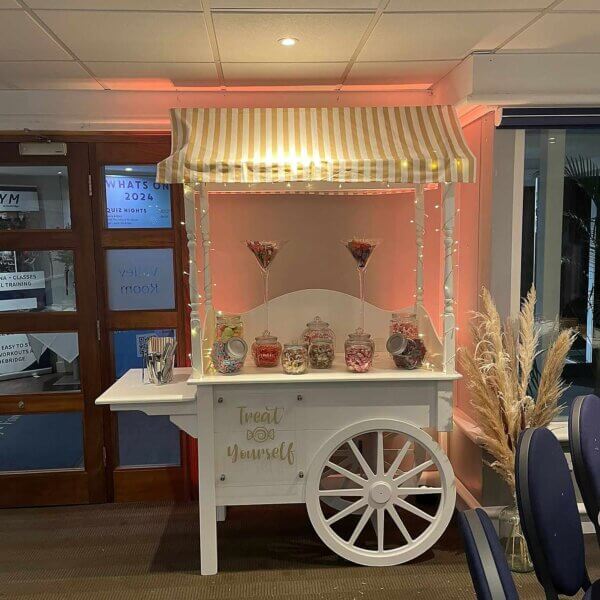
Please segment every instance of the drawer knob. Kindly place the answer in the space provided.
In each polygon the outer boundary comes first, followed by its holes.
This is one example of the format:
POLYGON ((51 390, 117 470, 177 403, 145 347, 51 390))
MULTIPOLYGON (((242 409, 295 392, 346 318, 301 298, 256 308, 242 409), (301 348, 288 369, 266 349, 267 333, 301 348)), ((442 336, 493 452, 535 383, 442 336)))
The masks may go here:
POLYGON ((298 476, 301 479, 305 478, 304 477, 304 473, 303 471, 299 471, 298 476))
POLYGON ((300 401, 304 400, 303 399, 303 396, 300 394, 297 395, 297 400, 300 401))
POLYGON ((221 482, 225 481, 226 477, 225 474, 221 474, 219 479, 221 480, 219 481, 223 481, 221 482))
POLYGON ((223 399, 224 401, 223 397, 218 397, 218 403, 223 403, 223 399))

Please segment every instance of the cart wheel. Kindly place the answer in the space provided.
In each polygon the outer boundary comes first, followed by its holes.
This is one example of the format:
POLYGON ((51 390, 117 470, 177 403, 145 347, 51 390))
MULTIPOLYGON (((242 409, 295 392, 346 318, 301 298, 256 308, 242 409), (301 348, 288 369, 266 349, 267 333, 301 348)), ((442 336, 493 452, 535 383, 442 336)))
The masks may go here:
POLYGON ((321 539, 330 549, 349 561, 368 566, 385 566, 401 564, 419 556, 432 547, 448 526, 455 506, 456 494, 453 470, 447 457, 431 437, 419 428, 404 422, 391 419, 374 419, 361 422, 339 431, 322 446, 312 461, 306 484, 306 505, 312 525, 321 539), (433 472, 430 480, 439 481, 439 487, 420 486, 419 481, 426 471, 433 472), (395 434, 398 448, 385 448, 384 435, 395 434), (348 449, 356 460, 345 461, 348 468, 341 466, 338 457, 347 456, 348 449), (422 462, 414 463, 417 456, 423 456, 422 462), (345 501, 332 503, 331 498, 345 501), (420 506, 413 503, 418 499, 420 506))

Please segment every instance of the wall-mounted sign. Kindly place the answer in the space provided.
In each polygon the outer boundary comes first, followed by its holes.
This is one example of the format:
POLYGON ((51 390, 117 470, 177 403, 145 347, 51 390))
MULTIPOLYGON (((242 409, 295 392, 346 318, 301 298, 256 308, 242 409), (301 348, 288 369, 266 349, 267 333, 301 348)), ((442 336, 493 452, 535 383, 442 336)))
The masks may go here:
POLYGON ((152 177, 106 175, 105 179, 106 197, 107 227, 124 229, 133 228, 171 228, 171 211, 170 190, 168 185, 156 183, 152 177))
POLYGON ((107 264, 109 308, 113 310, 138 310, 175 309, 173 262, 173 251, 169 248, 165 249, 144 249, 108 250, 106 257, 107 264))
POLYGON ((14 211, 23 212, 32 212, 39 211, 38 191, 36 187, 28 186, 0 185, 0 212, 14 211))
POLYGON ((27 335, 23 334, 6 334, 0 336, 0 374, 17 373, 25 370, 36 362, 36 358, 31 348, 27 335))

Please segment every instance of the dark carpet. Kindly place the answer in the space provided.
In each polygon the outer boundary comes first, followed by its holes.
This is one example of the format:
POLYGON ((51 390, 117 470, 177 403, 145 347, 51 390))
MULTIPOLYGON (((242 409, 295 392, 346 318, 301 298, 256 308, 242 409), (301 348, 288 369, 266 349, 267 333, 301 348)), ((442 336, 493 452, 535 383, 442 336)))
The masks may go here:
MULTIPOLYGON (((349 564, 329 551, 312 530, 304 506, 238 507, 229 510, 227 521, 218 525, 220 573, 216 576, 202 577, 199 573, 198 517, 196 504, 150 504, 146 503, 6 510, 0 511, 0 598, 14 600, 86 599, 95 600, 271 599, 372 600, 411 599, 434 600, 468 599, 474 597, 458 533, 454 524, 433 549, 412 563, 390 568, 368 568, 349 564)), ((543 598, 542 591, 532 574, 514 576, 522 598, 543 598)), ((588 562, 592 577, 600 576, 600 556, 594 536, 586 536, 588 562)))

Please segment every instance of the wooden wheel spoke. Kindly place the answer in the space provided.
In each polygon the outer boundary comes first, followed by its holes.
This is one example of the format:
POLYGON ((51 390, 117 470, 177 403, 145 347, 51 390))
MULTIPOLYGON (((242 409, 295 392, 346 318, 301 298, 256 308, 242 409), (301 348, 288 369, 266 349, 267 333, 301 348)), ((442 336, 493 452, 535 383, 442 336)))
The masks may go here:
POLYGON ((326 466, 342 475, 361 486, 365 487, 364 486, 367 482, 367 480, 352 472, 330 461, 326 462, 326 466))
POLYGON ((383 431, 377 431, 377 456, 376 471, 377 475, 382 475, 385 473, 384 464, 384 450, 383 431))
POLYGON ((441 494, 443 490, 438 487, 428 487, 424 486, 422 487, 402 487, 401 491, 403 495, 418 495, 441 494))
POLYGON ((434 521, 435 517, 427 513, 404 500, 397 497, 394 501, 395 504, 407 511, 431 523, 434 521))
POLYGON ((361 498, 351 504, 328 519, 326 521, 329 525, 333 524, 351 514, 363 506, 367 505, 368 501, 366 498, 361 498))
POLYGON ((332 497, 342 497, 346 496, 350 497, 357 496, 363 497, 365 493, 363 488, 358 489, 352 488, 338 488, 334 489, 320 490, 318 492, 319 496, 332 497))
POLYGON ((351 536, 348 541, 349 545, 354 545, 358 537, 363 530, 367 522, 370 518, 374 510, 371 506, 367 506, 364 512, 356 526, 351 536))
POLYGON ((377 508, 377 540, 378 552, 384 552, 384 508, 377 508))
POLYGON ((388 505, 387 510, 391 517, 394 522, 405 539, 408 543, 412 543, 413 539, 396 510, 392 507, 388 505))
POLYGON ((413 468, 394 479, 395 484, 399 487, 405 482, 427 469, 435 463, 430 459, 413 468))
POLYGON ((411 441, 409 439, 404 445, 393 461, 386 474, 386 475, 390 476, 394 475, 398 469, 402 461, 405 457, 411 445, 411 441))
POLYGON ((374 473, 368 464, 366 460, 360 451, 353 439, 349 439, 347 443, 363 471, 367 477, 373 477, 374 473))

